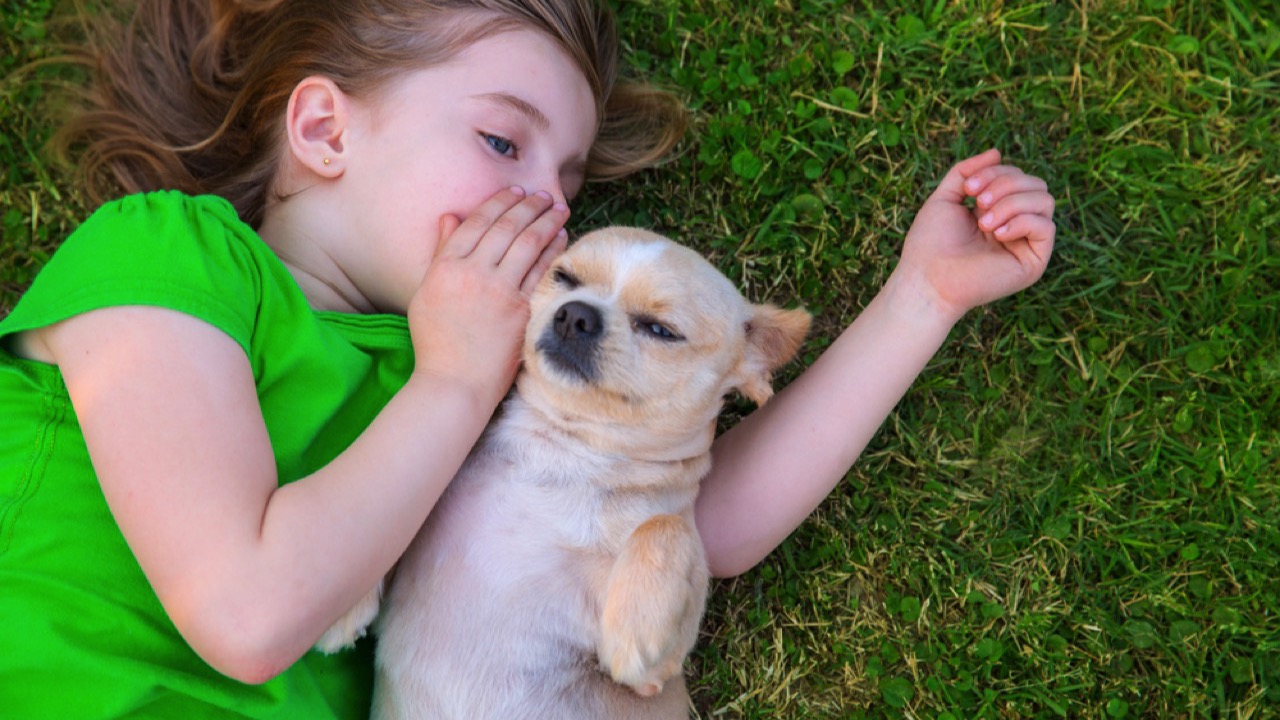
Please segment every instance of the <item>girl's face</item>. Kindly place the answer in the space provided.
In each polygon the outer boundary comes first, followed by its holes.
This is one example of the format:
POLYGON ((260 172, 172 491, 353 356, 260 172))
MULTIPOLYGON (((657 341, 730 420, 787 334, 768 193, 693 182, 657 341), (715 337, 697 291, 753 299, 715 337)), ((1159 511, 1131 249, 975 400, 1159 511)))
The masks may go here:
POLYGON ((571 200, 583 185, 587 157, 596 133, 595 103, 590 88, 577 67, 555 42, 539 32, 524 30, 503 33, 478 41, 445 63, 407 74, 368 102, 353 101, 344 172, 339 182, 348 186, 338 197, 358 234, 341 242, 339 264, 364 295, 381 311, 403 313, 429 265, 440 239, 440 220, 448 214, 464 220, 479 205, 504 188, 521 185, 529 194, 544 190, 562 203, 571 200))

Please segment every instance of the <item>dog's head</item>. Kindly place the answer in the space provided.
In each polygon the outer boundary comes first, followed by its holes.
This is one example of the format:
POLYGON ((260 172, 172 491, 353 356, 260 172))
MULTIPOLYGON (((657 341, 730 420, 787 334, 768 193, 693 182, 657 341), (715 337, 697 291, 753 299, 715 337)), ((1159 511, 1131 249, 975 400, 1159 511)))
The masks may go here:
POLYGON ((523 352, 524 368, 517 385, 522 396, 558 424, 604 450, 651 455, 708 448, 725 395, 735 390, 759 405, 772 396, 771 372, 793 357, 808 330, 811 317, 805 312, 749 303, 722 274, 696 252, 653 233, 633 228, 610 227, 585 235, 557 260, 534 293, 523 352))

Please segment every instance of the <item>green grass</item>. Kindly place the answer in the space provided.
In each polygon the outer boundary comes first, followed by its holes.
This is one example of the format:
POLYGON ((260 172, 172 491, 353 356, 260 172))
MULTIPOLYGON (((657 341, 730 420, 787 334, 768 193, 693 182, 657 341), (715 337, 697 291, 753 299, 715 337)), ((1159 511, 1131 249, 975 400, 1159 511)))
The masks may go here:
MULTIPOLYGON (((952 161, 991 145, 1048 182, 1058 201, 1059 245, 1046 277, 1033 289, 968 315, 847 478, 810 520, 757 569, 715 586, 702 641, 691 663, 693 697, 703 718, 1280 717, 1280 407, 1280 5, 1274 2, 885 2, 637 0, 618 4, 630 63, 638 71, 683 93, 697 120, 678 160, 630 181, 591 187, 578 207, 578 230, 614 221, 654 227, 703 250, 754 298, 809 306, 818 316, 806 363, 866 304, 891 269, 915 210, 952 161)), ((61 236, 86 214, 75 194, 37 152, 49 129, 49 108, 30 74, 0 84, 0 218, 0 313, 7 309, 61 236)), ((43 36, 47 4, 3 2, 3 72, 53 51, 43 36)))

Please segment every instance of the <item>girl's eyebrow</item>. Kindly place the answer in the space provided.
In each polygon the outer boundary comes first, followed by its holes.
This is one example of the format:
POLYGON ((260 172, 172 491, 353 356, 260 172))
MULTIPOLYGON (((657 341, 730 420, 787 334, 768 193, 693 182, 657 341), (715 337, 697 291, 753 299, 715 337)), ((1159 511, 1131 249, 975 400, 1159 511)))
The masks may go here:
POLYGON ((495 93, 487 93, 475 96, 477 99, 498 104, 509 108, 524 116, 530 122, 544 131, 550 127, 550 121, 536 106, 518 97, 507 93, 497 92, 495 93))

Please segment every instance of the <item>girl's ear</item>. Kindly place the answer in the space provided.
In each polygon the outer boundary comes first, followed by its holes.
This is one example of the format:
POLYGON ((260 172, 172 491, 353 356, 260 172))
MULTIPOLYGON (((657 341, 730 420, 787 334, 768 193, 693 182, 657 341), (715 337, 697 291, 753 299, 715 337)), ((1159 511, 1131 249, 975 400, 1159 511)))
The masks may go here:
POLYGON ((286 128, 290 152, 297 163, 323 178, 334 178, 341 176, 345 162, 344 145, 350 113, 349 99, 331 79, 321 76, 309 76, 298 83, 291 94, 286 113, 286 128))
POLYGON ((807 335, 811 322, 811 316, 803 309, 783 310, 771 305, 754 305, 753 315, 746 328, 746 349, 739 367, 737 389, 744 396, 760 406, 772 396, 772 372, 793 358, 807 335))

